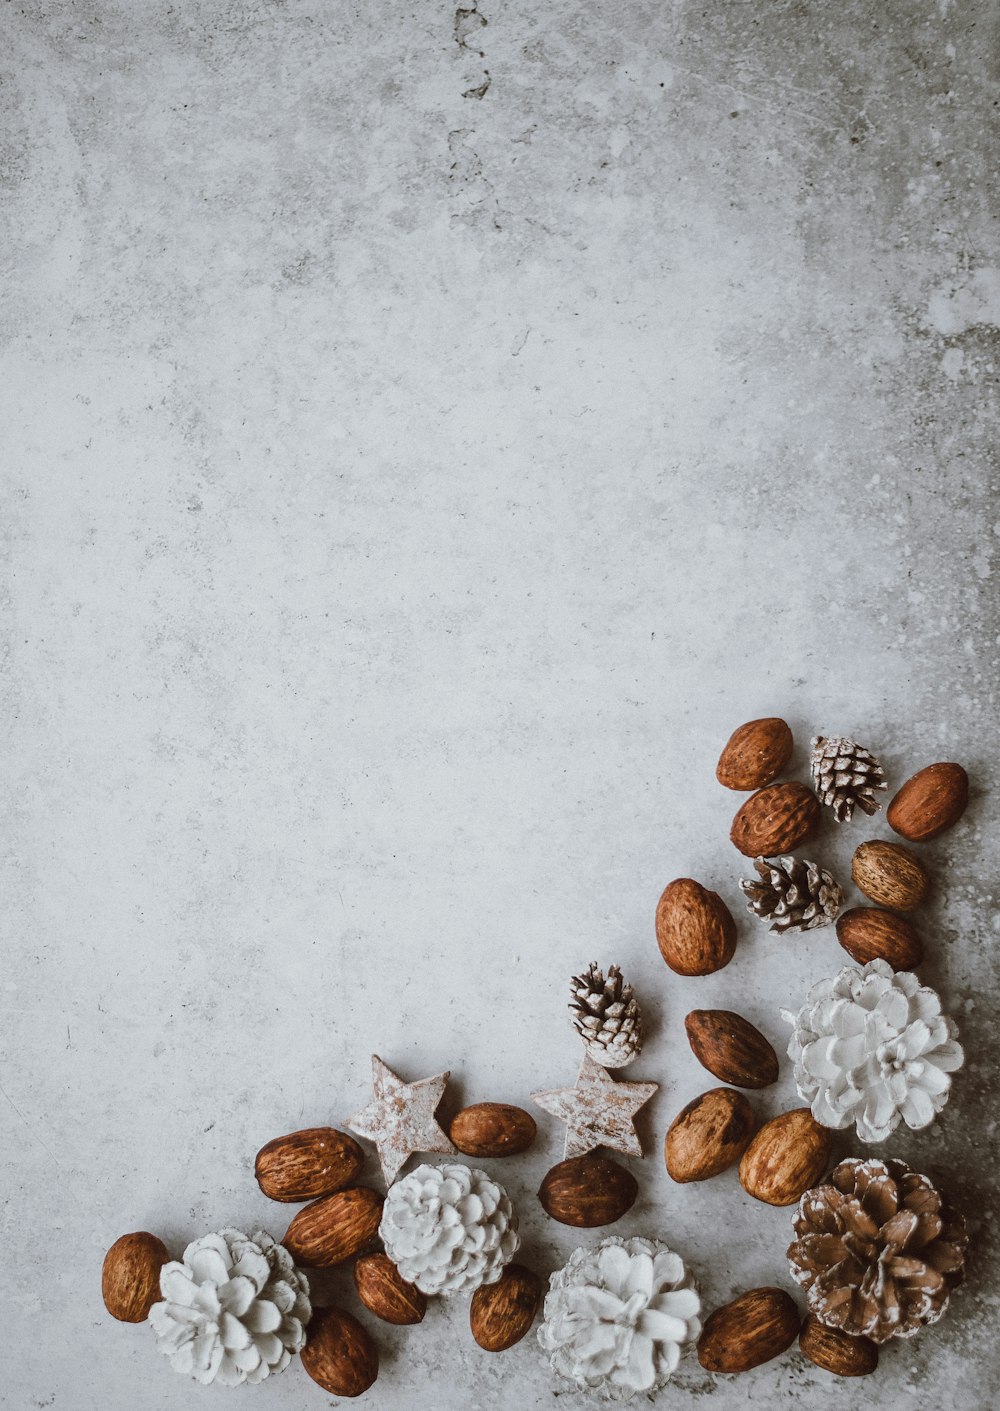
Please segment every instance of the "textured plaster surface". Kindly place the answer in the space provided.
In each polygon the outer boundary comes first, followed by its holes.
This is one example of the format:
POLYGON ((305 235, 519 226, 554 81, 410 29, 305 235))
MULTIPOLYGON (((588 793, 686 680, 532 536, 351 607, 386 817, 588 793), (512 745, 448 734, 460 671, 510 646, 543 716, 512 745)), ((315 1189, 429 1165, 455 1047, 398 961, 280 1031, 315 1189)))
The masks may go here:
MULTIPOLYGON (((4 708, 0 1150, 5 1348, 0 1402, 14 1411, 187 1411, 232 1397, 282 1409, 334 1404, 295 1366, 257 1391, 202 1390, 173 1373, 146 1329, 113 1324, 98 1298, 103 1250, 124 1230, 156 1230, 174 1247, 225 1223, 282 1233, 289 1215, 256 1191, 253 1152, 283 1130, 343 1120, 368 1100, 372 1051, 410 1080, 451 1067, 450 1106, 572 1083, 580 1054, 566 1011, 568 975, 593 959, 621 962, 645 1004, 650 1042, 628 1077, 661 1084, 641 1121, 640 1200, 614 1232, 666 1237, 694 1267, 710 1307, 758 1283, 783 1284, 791 1213, 754 1204, 732 1174, 682 1189, 667 1180, 659 1150, 670 1117, 711 1081, 689 1052, 681 1021, 691 1007, 737 1007, 783 1046, 778 1012, 845 959, 830 930, 779 942, 742 915, 728 827, 736 802, 712 777, 721 743, 744 718, 786 714, 802 752, 811 731, 855 733, 884 757, 892 781, 939 757, 968 765, 974 798, 962 825, 923 851, 935 878, 924 971, 958 1019, 970 1060, 937 1127, 885 1147, 938 1176, 968 1212, 974 1234, 970 1279, 941 1325, 884 1352, 877 1380, 838 1384, 793 1353, 740 1379, 713 1378, 689 1359, 661 1400, 674 1407, 984 1408, 997 1403, 996 1164, 998 497, 991 479, 1000 330, 1000 244, 995 209, 998 5, 977 0, 691 4, 573 0, 361 5, 299 0, 38 0, 2 6, 4 708), (681 981, 662 966, 651 930, 659 890, 681 874, 720 890, 741 918, 737 958, 717 976, 681 981)), ((413 1329, 377 1328, 383 1371, 367 1402, 386 1411, 524 1411, 585 1403, 555 1392, 533 1340, 500 1357, 477 1350, 458 1300, 413 1329)), ((540 1141, 527 1157, 487 1164, 521 1207, 525 1259, 547 1273, 578 1240, 542 1214, 533 1192, 563 1146, 556 1124, 539 1112, 540 1141)), ((855 842, 888 831, 864 820, 838 833, 830 823, 813 851, 842 872, 855 842)), ((768 1115, 795 1100, 788 1066, 755 1102, 768 1115)), ((336 1273, 318 1291, 354 1304, 348 1275, 336 1273)))

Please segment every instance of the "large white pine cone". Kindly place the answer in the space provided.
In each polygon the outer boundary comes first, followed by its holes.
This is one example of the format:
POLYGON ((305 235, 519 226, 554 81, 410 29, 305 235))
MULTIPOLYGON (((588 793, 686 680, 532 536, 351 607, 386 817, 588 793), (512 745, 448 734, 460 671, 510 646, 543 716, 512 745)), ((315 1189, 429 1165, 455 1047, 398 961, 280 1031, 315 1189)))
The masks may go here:
POLYGON ((516 1216, 506 1191, 483 1172, 460 1163, 436 1165, 422 1164, 390 1187, 383 1210, 379 1231, 387 1254, 403 1277, 428 1295, 471 1292, 481 1285, 495 1282, 519 1247, 516 1216))
POLYGON ((204 1384, 215 1382, 231 1386, 244 1382, 257 1383, 284 1369, 306 1341, 305 1329, 312 1313, 307 1278, 295 1267, 289 1252, 261 1230, 250 1236, 231 1228, 207 1235, 187 1245, 182 1260, 167 1262, 161 1270, 160 1287, 164 1300, 153 1305, 149 1315, 161 1351, 168 1356, 174 1369, 204 1384))
POLYGON ((797 1089, 819 1123, 837 1130, 856 1124, 858 1137, 865 1142, 884 1141, 902 1120, 914 1130, 928 1126, 947 1102, 952 1074, 965 1061, 954 1021, 942 1015, 940 997, 910 972, 894 973, 886 961, 877 958, 862 968, 847 966, 831 979, 821 981, 810 989, 806 1004, 797 1012, 782 1010, 782 1017, 795 1028, 786 1051, 794 1061, 797 1089))
POLYGON ((683 1352, 700 1334, 700 1298, 683 1260, 662 1243, 646 1239, 609 1237, 593 1248, 578 1247, 563 1268, 552 1274, 537 1339, 549 1355, 554 1372, 573 1382, 579 1390, 595 1392, 609 1400, 621 1401, 660 1390, 676 1368, 683 1352))

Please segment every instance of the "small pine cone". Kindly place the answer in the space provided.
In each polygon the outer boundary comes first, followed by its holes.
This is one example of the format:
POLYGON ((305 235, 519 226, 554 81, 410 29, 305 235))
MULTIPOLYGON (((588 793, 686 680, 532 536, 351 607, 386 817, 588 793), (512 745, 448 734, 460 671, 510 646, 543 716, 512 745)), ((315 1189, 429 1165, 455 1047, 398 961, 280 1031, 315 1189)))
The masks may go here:
POLYGON ((642 1044, 641 1013, 631 985, 623 981, 619 967, 613 964, 609 969, 606 980, 602 970, 593 962, 586 973, 574 977, 571 983, 573 1022, 589 1054, 597 1063, 606 1068, 621 1068, 632 1062, 639 1054, 642 1044))
POLYGON ((841 888, 830 874, 815 863, 786 855, 770 859, 760 858, 754 859, 754 866, 760 877, 760 881, 741 879, 739 884, 747 899, 748 909, 760 918, 771 921, 770 929, 775 932, 803 931, 830 924, 835 921, 841 909, 843 898, 841 888))
POLYGON ((825 1325, 884 1344, 892 1337, 909 1338, 944 1314, 952 1289, 962 1281, 968 1238, 963 1221, 929 1179, 897 1160, 848 1158, 839 1164, 825 1183, 803 1194, 794 1221, 795 1239, 787 1251, 792 1275, 805 1290, 809 1310, 825 1325))
POLYGON ((812 741, 810 762, 817 793, 822 803, 831 808, 838 822, 850 821, 856 805, 869 817, 879 811, 881 805, 875 796, 876 790, 885 790, 887 786, 883 769, 877 758, 853 740, 843 737, 815 736, 812 741))

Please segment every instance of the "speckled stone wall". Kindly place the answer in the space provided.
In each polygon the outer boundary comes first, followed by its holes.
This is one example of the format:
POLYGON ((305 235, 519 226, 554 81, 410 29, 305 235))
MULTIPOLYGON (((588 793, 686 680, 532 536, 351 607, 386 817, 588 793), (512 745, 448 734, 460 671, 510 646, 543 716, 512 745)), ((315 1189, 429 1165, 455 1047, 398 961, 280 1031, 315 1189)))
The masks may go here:
MULTIPOLYGON (((996 189, 998 6, 981 0, 650 3, 574 0, 358 5, 299 0, 41 0, 2 7, 2 141, 5 634, 0 1172, 3 1212, 4 1406, 82 1411, 186 1411, 224 1394, 184 1383, 156 1353, 150 1330, 113 1325, 98 1299, 102 1252, 125 1229, 158 1230, 173 1247, 225 1223, 283 1231, 286 1216, 255 1189, 252 1155, 267 1138, 302 1125, 341 1121, 365 1103, 373 1049, 412 1079, 451 1066, 453 1101, 510 1100, 572 1080, 578 1050, 564 1013, 567 976, 593 958, 621 962, 641 993, 652 1035, 635 1076, 662 1084, 644 1129, 639 1202, 616 1230, 664 1236, 691 1262, 710 1306, 757 1282, 785 1285, 790 1212, 756 1205, 729 1175, 681 1189, 662 1170, 661 1137, 674 1112, 707 1084, 684 1039, 682 1017, 693 1006, 737 1007, 783 1045, 778 1014, 844 958, 831 931, 780 942, 744 920, 734 963, 703 981, 672 977, 652 941, 652 910, 669 878, 694 874, 739 909, 739 861, 726 839, 734 801, 712 778, 720 745, 742 719, 784 713, 804 749, 811 731, 854 733, 883 754, 894 784, 933 758, 964 761, 975 786, 966 820, 926 852, 935 879, 924 971, 959 1020, 970 1060, 937 1127, 886 1145, 943 1181, 971 1216, 971 1275, 944 1323, 884 1352, 877 1381, 838 1384, 793 1353, 740 1379, 714 1378, 687 1360, 665 1404, 980 1411, 997 1402, 996 1159, 997 559, 1000 505, 993 474, 1000 294, 996 189)), ((534 1341, 494 1358, 471 1343, 464 1304, 449 1303, 414 1330, 378 1330, 383 1370, 368 1400, 382 1411, 525 1411, 557 1404, 534 1341)), ((526 1260, 547 1273, 577 1240, 541 1214, 533 1193, 562 1144, 540 1113, 541 1140, 529 1157, 492 1166, 521 1208, 526 1260)), ((295 1367, 254 1394, 273 1408, 333 1404, 295 1367)), ((879 820, 821 838, 822 857, 842 872, 858 838, 886 833, 879 820)), ((794 1101, 789 1064, 762 1113, 794 1101)), ((351 1297, 340 1274, 321 1281, 326 1295, 351 1297)))

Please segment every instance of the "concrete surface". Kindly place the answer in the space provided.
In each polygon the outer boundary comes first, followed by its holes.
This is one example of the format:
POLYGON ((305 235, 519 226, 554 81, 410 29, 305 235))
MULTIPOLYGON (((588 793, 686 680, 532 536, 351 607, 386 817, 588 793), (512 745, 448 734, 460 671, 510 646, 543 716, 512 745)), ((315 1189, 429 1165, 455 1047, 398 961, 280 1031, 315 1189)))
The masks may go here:
MULTIPOLYGON (((712 1378, 690 1360, 661 1400, 674 1407, 985 1408, 996 1404, 996 801, 999 500, 989 474, 995 439, 1000 250, 995 214, 997 4, 946 0, 621 5, 610 0, 357 6, 301 0, 38 0, 3 6, 3 353, 6 588, 2 1087, 4 1406, 72 1411, 187 1411, 228 1397, 184 1382, 156 1352, 149 1329, 113 1325, 98 1299, 102 1252, 120 1232, 148 1227, 176 1246, 227 1222, 282 1233, 288 1215, 256 1192, 251 1159, 264 1140, 302 1125, 342 1120, 365 1102, 373 1049, 408 1078, 453 1068, 452 1101, 510 1100, 572 1080, 579 1057, 565 1011, 567 976, 593 958, 621 962, 639 989, 653 1033, 634 1078, 656 1080, 638 1205, 617 1229, 667 1237, 694 1266, 710 1306, 757 1282, 784 1283, 790 1213, 753 1204, 730 1174, 691 1189, 669 1183, 658 1150, 669 1118, 708 1082, 687 1048, 681 1019, 692 1006, 738 1007, 780 1042, 778 1011, 843 959, 832 932, 780 942, 743 920, 737 959, 705 981, 672 978, 652 943, 652 911, 669 878, 694 874, 740 907, 728 797, 712 778, 720 744, 742 719, 781 712, 797 734, 852 732, 884 755, 893 782, 938 757, 966 763, 975 793, 964 823, 926 851, 935 879, 925 971, 959 1019, 970 1062, 938 1127, 887 1144, 946 1183, 975 1227, 971 1277, 944 1323, 885 1352, 877 1380, 841 1385, 792 1354, 741 1379, 712 1378)), ((410 1330, 378 1330, 384 1370, 367 1401, 386 1411, 520 1411, 585 1403, 555 1392, 533 1341, 497 1358, 477 1350, 459 1302, 410 1330)), ((542 1215, 533 1193, 562 1140, 544 1116, 531 1156, 491 1167, 521 1207, 528 1260, 549 1271, 578 1240, 542 1215)), ((253 1395, 274 1409, 333 1404, 295 1366, 253 1395)), ((886 829, 864 821, 816 846, 842 873, 853 843, 886 829)), ((762 1112, 792 1101, 788 1065, 762 1112)))

